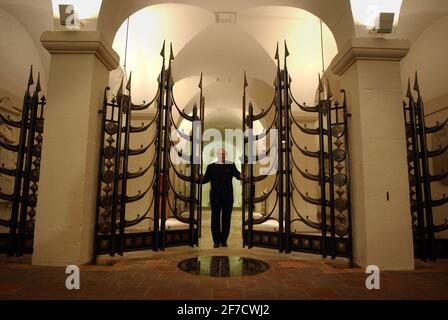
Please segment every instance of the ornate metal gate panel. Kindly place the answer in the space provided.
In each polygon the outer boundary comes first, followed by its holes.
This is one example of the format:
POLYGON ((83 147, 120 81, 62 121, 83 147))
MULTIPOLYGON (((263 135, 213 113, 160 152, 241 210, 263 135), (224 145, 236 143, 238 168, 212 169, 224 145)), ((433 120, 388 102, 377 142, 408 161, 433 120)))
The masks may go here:
POLYGON ((24 97, 20 120, 15 120, 0 114, 0 123, 19 133, 18 143, 9 140, 4 137, 0 137, 0 146, 2 150, 13 153, 16 161, 15 169, 3 163, 0 167, 0 174, 5 176, 7 181, 13 181, 11 193, 3 192, 0 187, 0 198, 5 206, 7 217, 0 217, 0 253, 6 253, 10 256, 14 255, 19 256, 33 253, 34 230, 38 191, 44 123, 43 113, 46 102, 45 96, 41 95, 40 74, 32 94, 33 78, 33 71, 32 66, 27 87, 24 97))
MULTIPOLYGON (((291 91, 291 79, 287 66, 288 50, 285 43, 284 70, 280 68, 278 45, 275 57, 277 61, 277 74, 275 82, 275 97, 271 105, 259 114, 254 115, 251 103, 243 127, 253 128, 254 121, 269 117, 272 122, 268 122, 264 134, 249 136, 245 146, 249 151, 248 160, 260 160, 260 156, 251 155, 251 143, 266 137, 268 132, 277 129, 277 148, 270 147, 261 158, 276 150, 277 156, 275 180, 268 191, 257 197, 257 184, 269 176, 254 175, 255 164, 248 164, 248 177, 245 182, 244 197, 248 213, 247 220, 243 210, 244 242, 248 247, 259 246, 274 248, 286 253, 296 251, 319 254, 323 257, 347 257, 352 263, 352 250, 348 126, 348 115, 345 95, 343 91, 344 102, 340 104, 333 97, 327 81, 320 78, 318 103, 313 108, 297 102, 291 91), (316 127, 312 128, 300 123, 293 114, 293 107, 315 118, 316 127), (310 172, 300 160, 301 156, 316 161, 317 173, 310 172), (306 137, 317 137, 317 149, 309 148, 300 140, 307 140, 306 137), (254 218, 255 203, 269 201, 262 213, 257 212, 259 218, 254 218), (315 188, 317 196, 309 195, 315 188), (303 183, 298 183, 299 177, 303 179, 303 183)), ((244 89, 243 110, 246 98, 244 89)))
POLYGON ((138 105, 132 104, 131 93, 131 76, 125 87, 123 82, 116 95, 109 100, 108 96, 109 88, 105 90, 102 114, 101 145, 98 178, 97 214, 95 229, 95 257, 102 254, 121 255, 126 251, 145 250, 162 250, 169 246, 188 245, 193 246, 198 244, 198 222, 200 218, 200 210, 197 204, 201 195, 199 187, 196 183, 198 167, 193 157, 202 149, 202 145, 193 143, 194 127, 203 122, 204 100, 201 87, 200 117, 195 106, 191 116, 179 108, 174 99, 173 91, 172 62, 174 58, 171 47, 167 68, 165 68, 165 42, 161 54, 163 61, 158 81, 158 90, 152 101, 138 105), (184 134, 176 125, 173 109, 173 104, 181 117, 191 123, 191 135, 184 134), (173 131, 189 142, 190 154, 185 155, 184 150, 177 150, 173 140, 173 131), (133 116, 138 111, 152 112, 152 119, 138 126, 132 126, 133 116), (133 158, 139 156, 148 159, 146 167, 131 172, 133 158), (172 157, 174 153, 184 160, 184 167, 189 169, 189 173, 178 171, 172 157), (136 150, 131 148, 131 142, 138 139, 138 135, 145 137, 150 141, 136 150), (188 184, 190 192, 182 194, 175 182, 176 178, 188 184), (146 203, 148 208, 143 212, 135 212, 130 206, 131 204, 146 203), (136 194, 130 195, 129 189, 141 186, 136 194), (182 210, 184 202, 189 206, 186 216, 182 210))
POLYGON ((425 261, 430 260, 434 261, 438 258, 444 258, 448 257, 448 238, 446 235, 448 228, 448 216, 445 209, 441 211, 444 215, 441 217, 435 217, 434 211, 438 208, 448 205, 448 197, 444 194, 438 198, 433 194, 434 184, 448 178, 448 172, 442 169, 440 173, 431 173, 431 160, 444 155, 448 149, 448 145, 442 146, 441 144, 437 149, 429 150, 428 145, 428 137, 440 132, 446 128, 448 122, 448 118, 442 123, 437 123, 432 127, 427 126, 425 120, 424 102, 420 91, 417 74, 416 74, 414 86, 414 90, 417 94, 415 99, 411 88, 411 84, 409 79, 407 94, 407 103, 404 101, 404 111, 408 156, 408 164, 412 220, 413 224, 413 231, 415 256, 420 258, 425 261), (434 221, 438 218, 439 221, 434 221))

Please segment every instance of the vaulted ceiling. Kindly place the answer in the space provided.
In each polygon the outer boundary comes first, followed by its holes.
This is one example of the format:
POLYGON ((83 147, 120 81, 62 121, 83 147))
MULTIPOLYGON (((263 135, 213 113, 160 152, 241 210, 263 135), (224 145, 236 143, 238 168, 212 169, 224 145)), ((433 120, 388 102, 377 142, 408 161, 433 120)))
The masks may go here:
MULTIPOLYGON (((281 42, 286 39, 291 53, 288 62, 291 72, 295 94, 300 100, 309 102, 313 100, 317 81, 317 73, 322 70, 320 35, 320 19, 323 19, 324 37, 324 67, 329 65, 339 45, 355 33, 351 7, 352 0, 225 0, 188 0, 184 1, 170 0, 73 0, 68 2, 76 4, 84 9, 87 29, 98 29, 108 37, 121 57, 121 67, 124 62, 126 18, 130 15, 130 33, 127 60, 127 72, 133 71, 133 86, 136 100, 149 99, 155 92, 155 83, 161 64, 160 50, 163 40, 173 43, 173 50, 176 57, 172 68, 176 82, 175 90, 179 101, 189 109, 197 97, 199 74, 204 73, 204 89, 210 108, 210 118, 228 124, 240 113, 243 69, 247 72, 251 88, 249 94, 255 105, 262 108, 270 103, 275 67, 274 55, 276 42, 280 40, 280 53, 284 50, 281 42), (216 23, 214 12, 236 12, 236 23, 216 23)), ((44 78, 49 75, 50 57, 40 44, 40 35, 44 31, 53 29, 58 23, 56 5, 68 1, 56 0, 0 0, 0 8, 16 19, 28 34, 41 61, 44 78)), ((403 0, 397 29, 395 36, 410 39, 413 44, 430 25, 448 15, 448 0, 403 0)), ((121 69, 111 74, 111 86, 117 83, 121 69)), ((24 79, 10 77, 1 80, 18 82, 17 88, 22 85, 24 79)), ((20 64, 27 65, 24 61, 11 62, 11 69, 18 70, 20 64)))

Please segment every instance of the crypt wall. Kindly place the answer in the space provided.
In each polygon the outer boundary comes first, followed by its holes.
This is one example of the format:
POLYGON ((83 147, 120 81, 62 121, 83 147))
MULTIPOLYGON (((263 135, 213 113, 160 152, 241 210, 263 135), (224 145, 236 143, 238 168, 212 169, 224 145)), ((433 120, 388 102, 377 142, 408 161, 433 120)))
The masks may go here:
MULTIPOLYGON (((448 68, 448 39, 446 36, 446 30, 448 30, 448 15, 434 21, 428 28, 424 30, 414 42, 408 55, 401 63, 402 73, 403 96, 405 96, 407 90, 408 78, 411 78, 411 89, 414 82, 414 72, 418 71, 420 89, 425 103, 425 113, 427 126, 432 126, 439 122, 443 122, 448 116, 448 75, 446 71, 448 68)), ((439 145, 444 146, 448 144, 448 126, 439 133, 433 135, 429 135, 429 148, 432 150, 437 149, 439 145)), ((448 153, 444 155, 431 160, 431 171, 436 175, 448 170, 448 153)), ((432 183, 432 189, 433 197, 436 199, 442 198, 444 194, 448 194, 448 178, 444 181, 432 183)), ((446 218, 446 206, 434 207, 434 218, 436 224, 442 224, 446 218)), ((448 232, 446 231, 438 234, 439 237, 448 238, 448 232)))

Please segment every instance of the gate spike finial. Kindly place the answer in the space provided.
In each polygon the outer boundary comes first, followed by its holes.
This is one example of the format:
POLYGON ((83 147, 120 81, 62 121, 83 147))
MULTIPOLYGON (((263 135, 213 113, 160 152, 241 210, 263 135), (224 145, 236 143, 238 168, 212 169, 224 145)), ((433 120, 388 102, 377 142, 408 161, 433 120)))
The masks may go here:
POLYGON ((323 84, 322 83, 322 79, 320 73, 318 75, 319 82, 319 86, 318 87, 319 93, 322 93, 324 90, 323 84))
POLYGON ((171 41, 170 44, 170 60, 174 60, 173 47, 171 41))
POLYGON ((163 44, 160 54, 164 59, 165 57, 165 49, 166 39, 165 41, 164 39, 163 44))
POLYGON ((327 99, 331 99, 333 96, 333 92, 332 94, 330 83, 329 84, 329 80, 330 79, 326 78, 325 79, 327 94, 327 99))
POLYGON ((244 72, 244 81, 243 85, 244 83, 244 87, 245 89, 248 85, 246 73, 245 69, 244 72))
POLYGON ((344 109, 347 105, 347 100, 346 91, 345 89, 341 89, 340 91, 343 95, 343 103, 344 109))
POLYGON ((124 76, 123 74, 120 80, 120 85, 117 91, 117 95, 116 93, 117 96, 122 95, 123 91, 123 84, 124 80, 124 76))
POLYGON ((198 86, 202 91, 203 88, 203 73, 201 72, 199 85, 198 86))
POLYGON ((415 75, 414 90, 418 92, 420 92, 418 77, 418 73, 416 70, 415 75))
POLYGON ((285 53, 285 59, 290 55, 287 45, 286 39, 285 41, 284 39, 285 53))
POLYGON ((130 74, 127 84, 126 88, 130 93, 131 89, 132 73, 132 72, 131 70, 130 74))
POLYGON ((278 60, 279 60, 279 43, 277 42, 276 50, 275 55, 275 59, 278 60))
POLYGON ((412 97, 411 86, 410 78, 408 78, 408 84, 406 96, 407 98, 411 98, 412 97))
POLYGON ((28 87, 29 87, 34 84, 33 75, 33 65, 31 65, 30 70, 30 72, 28 82, 28 87))
POLYGON ((37 84, 36 85, 35 92, 37 93, 41 92, 40 77, 40 71, 38 74, 37 84))

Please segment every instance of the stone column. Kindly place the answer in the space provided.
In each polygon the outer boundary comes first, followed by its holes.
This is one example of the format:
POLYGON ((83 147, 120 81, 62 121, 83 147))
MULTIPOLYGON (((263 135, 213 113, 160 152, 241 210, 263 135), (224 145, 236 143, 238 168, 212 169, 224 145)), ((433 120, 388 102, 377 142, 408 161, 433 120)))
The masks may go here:
POLYGON ((354 260, 358 266, 376 265, 384 270, 409 270, 414 268, 414 262, 407 164, 407 156, 402 101, 403 99, 400 70, 400 61, 408 54, 410 43, 405 40, 392 40, 368 38, 352 38, 335 58, 330 68, 336 74, 340 76, 342 88, 346 89, 349 109, 352 116, 350 120, 350 156, 351 163, 354 260))
POLYGON ((32 263, 36 265, 52 265, 65 266, 71 264, 80 265, 92 260, 95 215, 97 178, 101 118, 98 112, 102 107, 103 93, 109 79, 109 72, 118 66, 119 57, 103 39, 99 32, 59 32, 45 32, 41 38, 42 45, 51 53, 51 63, 47 95, 48 103, 45 113, 45 125, 43 149, 35 232, 34 249, 32 263))

